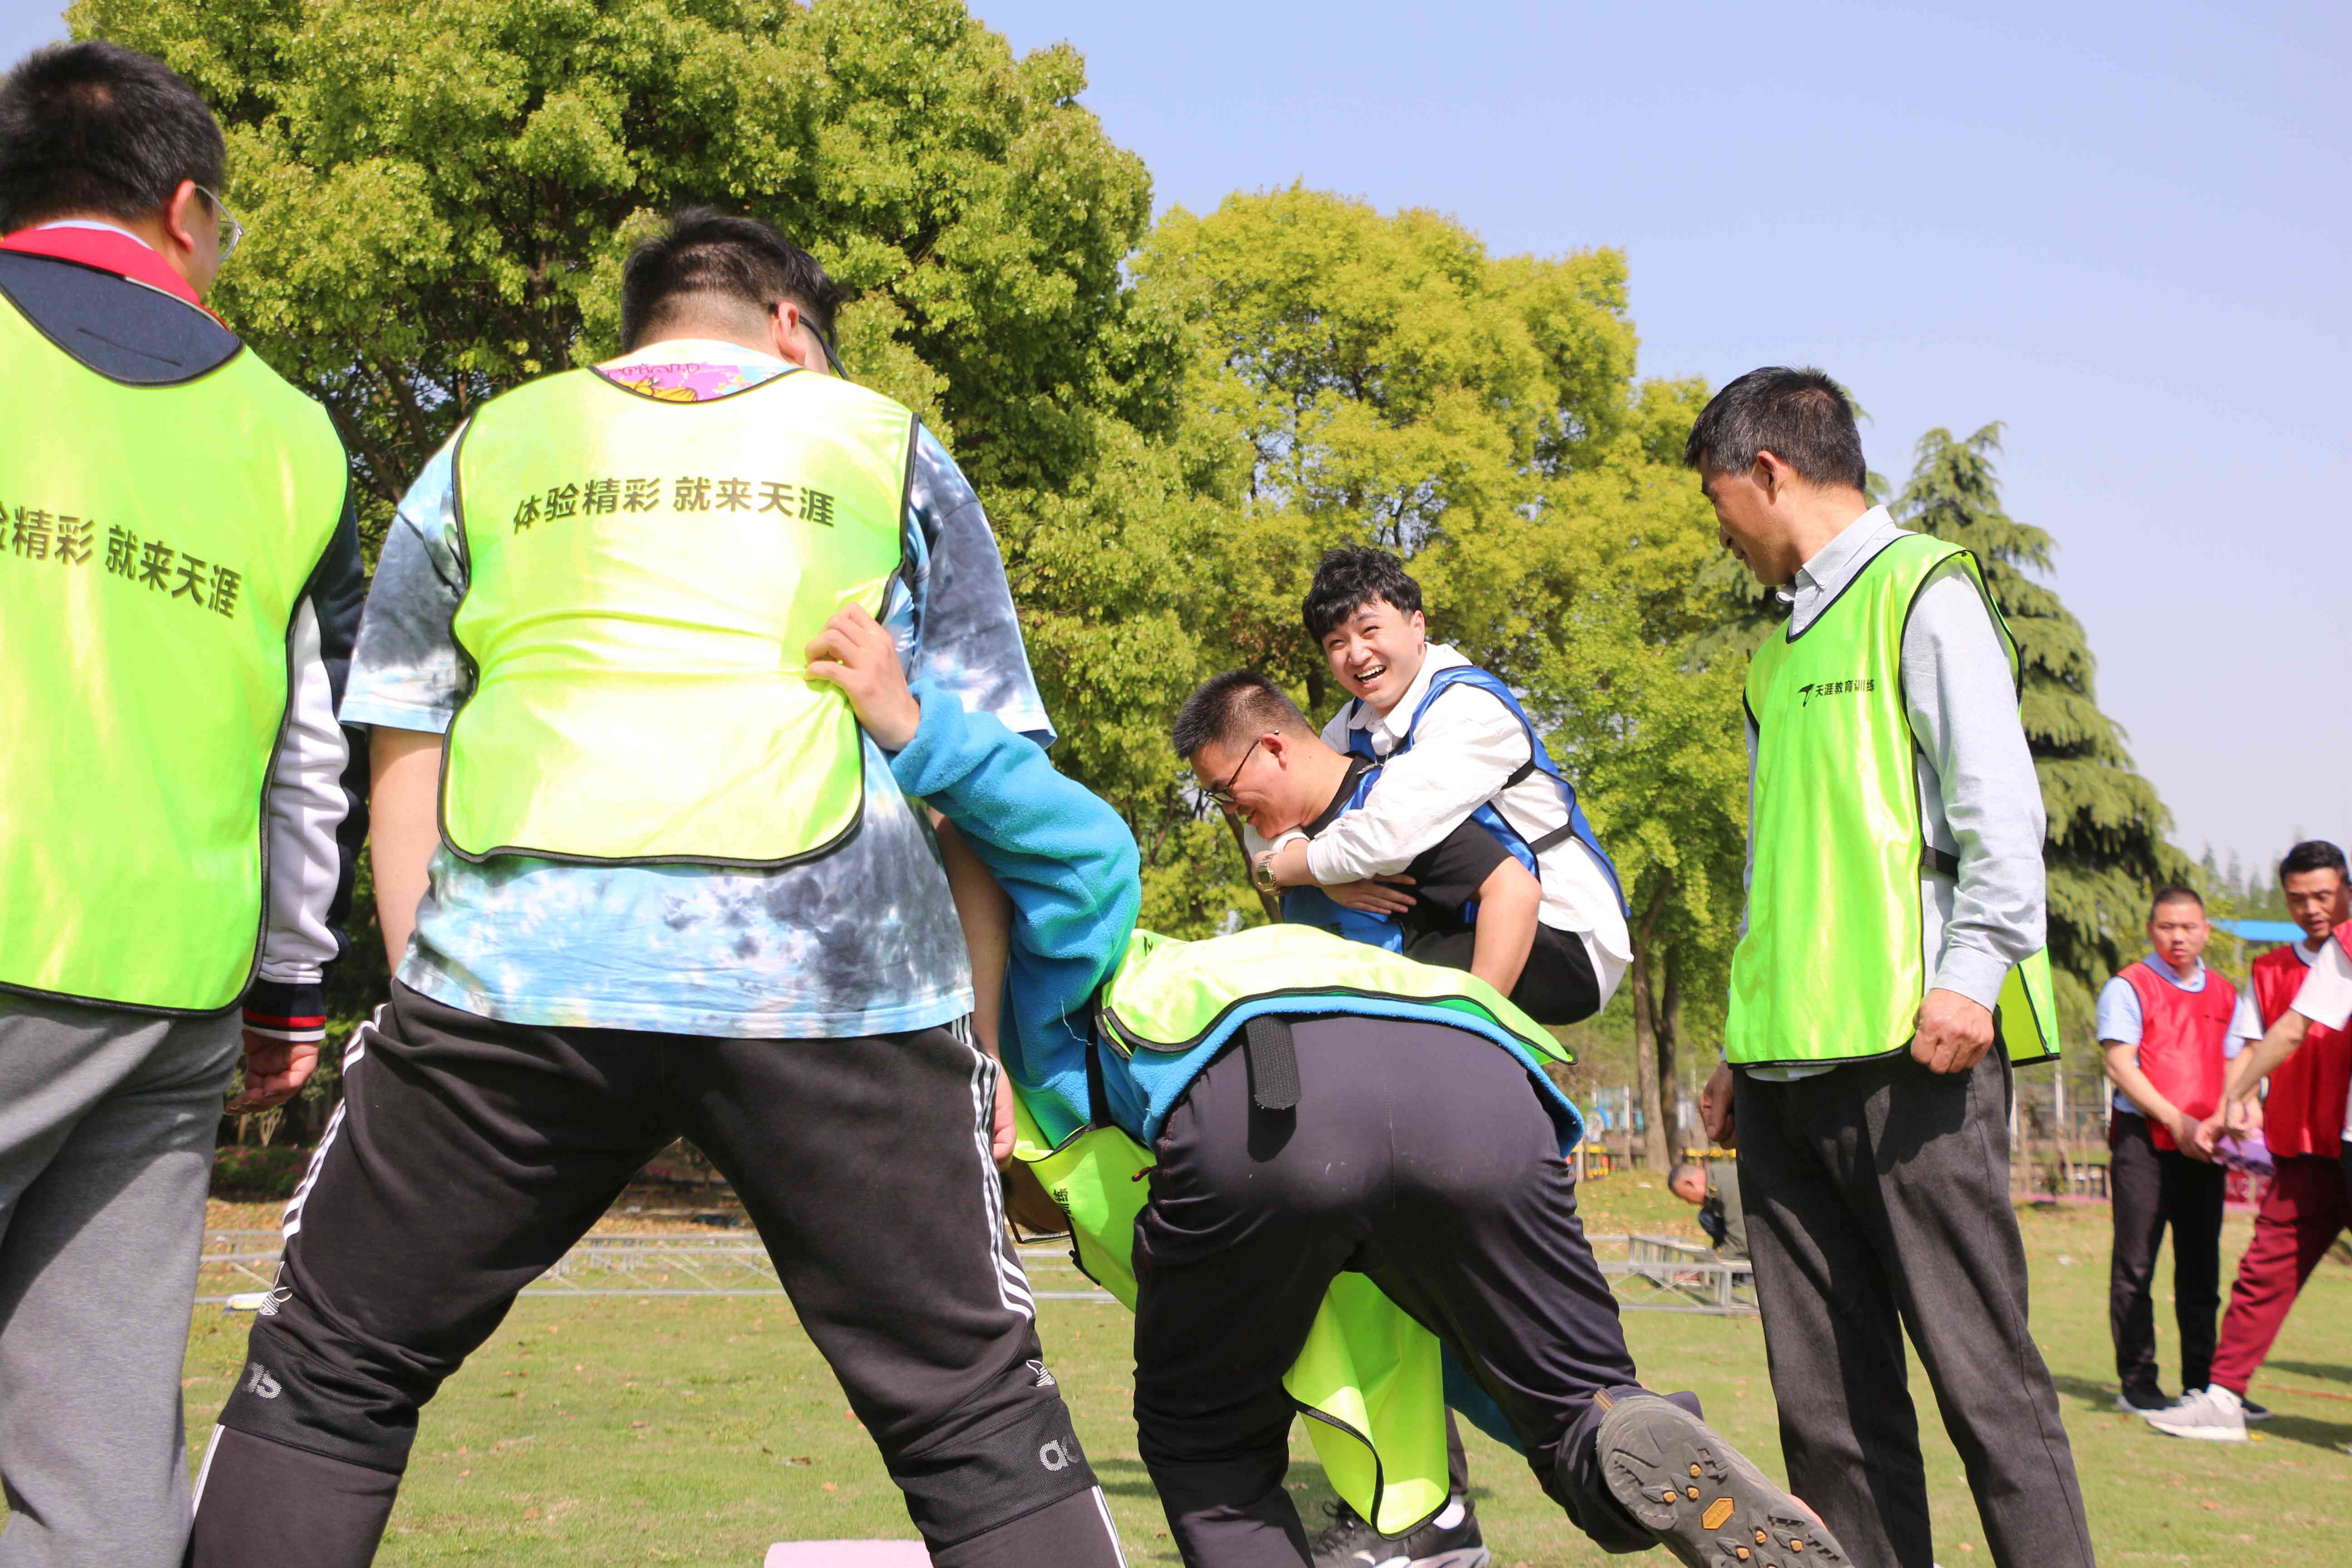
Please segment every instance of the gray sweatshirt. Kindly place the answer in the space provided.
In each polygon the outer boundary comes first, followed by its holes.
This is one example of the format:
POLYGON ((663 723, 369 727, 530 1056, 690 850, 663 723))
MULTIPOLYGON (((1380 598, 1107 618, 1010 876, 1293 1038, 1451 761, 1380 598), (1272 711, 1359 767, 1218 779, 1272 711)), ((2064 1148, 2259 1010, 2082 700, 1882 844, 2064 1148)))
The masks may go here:
MULTIPOLYGON (((2016 689, 1999 634, 1976 586, 1957 562, 1933 573, 1915 603, 1903 641, 1901 659, 1908 718, 1917 744, 1916 778, 1924 828, 1928 845, 1958 857, 1958 881, 1937 875, 1923 876, 1924 955, 1929 984, 1992 1006, 2010 968, 2045 943, 2044 812, 2039 784, 2019 717, 2016 689)), ((1799 569, 1792 584, 1791 632, 1806 628, 1901 531, 1882 506, 1865 512, 1799 569)), ((1747 729, 1752 804, 1758 737, 1752 722, 1747 729)))

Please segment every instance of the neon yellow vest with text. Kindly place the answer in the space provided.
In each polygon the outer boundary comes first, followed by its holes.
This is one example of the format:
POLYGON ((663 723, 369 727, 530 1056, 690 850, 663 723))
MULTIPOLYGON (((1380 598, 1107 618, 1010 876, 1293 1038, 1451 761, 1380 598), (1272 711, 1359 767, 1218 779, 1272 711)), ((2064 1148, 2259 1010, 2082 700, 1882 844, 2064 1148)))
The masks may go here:
MULTIPOLYGON (((1413 1530, 1445 1505, 1448 1492, 1443 1351, 1436 1338, 1391 1302, 1368 1277, 1349 1271, 1335 1278, 1284 1384, 1307 1420, 1307 1436, 1336 1492, 1362 1517, 1391 1535, 1413 1530)), ((1277 925, 1192 943, 1139 931, 1103 996, 1102 1027, 1129 1051, 1174 1048, 1198 1038, 1239 1005, 1264 996, 1298 997, 1300 1012, 1345 1011, 1351 998, 1398 997, 1428 1004, 1502 1027, 1541 1058, 1567 1063, 1570 1058, 1543 1028, 1474 975, 1420 963, 1310 928, 1277 925)), ((1132 1311, 1138 1292, 1131 1257, 1135 1222, 1150 1194, 1146 1174, 1157 1163, 1150 1152, 1118 1126, 1088 1126, 1051 1145, 1016 1090, 1016 1153, 1069 1218, 1078 1266, 1132 1311)))
POLYGON ((208 1013, 236 1005, 257 967, 267 881, 264 795, 287 711, 290 639, 296 606, 341 522, 349 475, 328 415, 246 350, 191 381, 160 385, 121 384, 78 363, 3 300, 0 307, 0 669, 6 671, 5 736, 0 742, 0 988, 158 1012, 208 1013))
MULTIPOLYGON (((1726 1059, 1745 1066, 1835 1062, 1888 1055, 1908 1047, 1927 984, 1921 874, 1938 870, 1923 834, 1916 770, 1917 749, 1906 715, 1901 673, 1902 639, 1916 598, 1937 570, 1956 560, 1984 596, 2016 677, 2017 648, 1969 552, 1924 534, 1905 534, 1885 547, 1801 633, 1775 632, 1751 659, 1745 699, 1759 736, 1750 827, 1754 854, 1746 931, 1734 954, 1725 1037, 1726 1059)), ((2004 1048, 2020 1064, 2055 1056, 2059 1037, 2046 949, 2011 969, 1998 1007, 2004 1048)))
POLYGON ((905 406, 837 378, 798 371, 705 403, 661 401, 583 370, 546 377, 488 403, 468 425, 456 453, 457 508, 468 583, 453 629, 475 681, 448 733, 439 805, 444 841, 467 859, 512 853, 566 861, 779 867, 823 856, 856 830, 864 803, 863 748, 852 710, 835 687, 806 678, 803 648, 836 611, 856 604, 877 616, 900 557, 907 478, 917 425, 905 406))

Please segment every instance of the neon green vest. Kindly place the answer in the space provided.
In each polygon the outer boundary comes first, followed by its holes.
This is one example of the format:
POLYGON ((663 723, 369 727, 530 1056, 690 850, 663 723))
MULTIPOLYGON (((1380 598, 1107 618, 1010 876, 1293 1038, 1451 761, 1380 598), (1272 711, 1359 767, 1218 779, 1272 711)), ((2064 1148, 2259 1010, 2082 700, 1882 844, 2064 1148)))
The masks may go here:
POLYGON ((341 520, 348 475, 343 453, 326 414, 245 350, 196 380, 162 386, 120 384, 72 360, 6 302, 0 301, 0 665, 9 679, 0 774, 0 988, 163 1012, 212 1013, 237 1003, 257 965, 266 883, 263 797, 287 709, 290 629, 295 607, 341 520))
MULTIPOLYGON (((1725 1040, 1727 1059, 1737 1065, 1801 1064, 1867 1058, 1906 1049, 1926 987, 1921 872, 1939 870, 1929 854, 1919 814, 1913 738, 1902 693, 1900 650, 1912 604, 1933 572, 1958 560, 1987 602, 2016 675, 2016 646, 1969 552, 1921 533, 1888 544, 1801 635, 1774 634, 1753 657, 1746 685, 1747 706, 1759 733, 1750 834, 1755 851, 1746 932, 1734 954, 1725 1040)), ((2047 1058, 2057 1051, 2056 1016, 2046 950, 2013 968, 1999 1006, 2004 1047, 2018 1063, 2047 1058)))
MULTIPOLYGON (((1099 1019, 1105 1038, 1122 1053, 1187 1051, 1240 1007, 1268 998, 1297 998, 1298 1013, 1368 1011, 1392 999, 1425 1004, 1511 1035, 1537 1058, 1565 1063, 1572 1059, 1544 1029, 1482 982, 1463 972, 1422 964, 1310 928, 1277 924, 1192 943, 1138 931, 1103 995, 1099 1019)), ((1397 1307, 1364 1275, 1345 1272, 1334 1280, 1284 1385, 1308 1420, 1308 1436, 1337 1493, 1362 1516, 1391 1535, 1412 1530, 1445 1505, 1447 1491, 1443 1352, 1437 1339, 1397 1307)), ((1084 1126, 1053 1145, 1016 1092, 1016 1153, 1069 1216, 1078 1266, 1132 1310, 1138 1289, 1131 1261, 1134 1224, 1150 1194, 1144 1175, 1157 1162, 1150 1152, 1117 1126, 1084 1126)))
POLYGON ((447 737, 439 806, 444 841, 467 860, 513 853, 557 860, 780 867, 824 855, 856 830, 865 799, 862 744, 851 707, 835 688, 805 677, 804 647, 836 611, 856 604, 879 616, 887 583, 899 566, 907 479, 918 425, 906 407, 843 380, 800 371, 704 404, 656 400, 583 369, 543 378, 487 404, 469 424, 455 456, 459 530, 469 576, 453 631, 476 679, 447 737))

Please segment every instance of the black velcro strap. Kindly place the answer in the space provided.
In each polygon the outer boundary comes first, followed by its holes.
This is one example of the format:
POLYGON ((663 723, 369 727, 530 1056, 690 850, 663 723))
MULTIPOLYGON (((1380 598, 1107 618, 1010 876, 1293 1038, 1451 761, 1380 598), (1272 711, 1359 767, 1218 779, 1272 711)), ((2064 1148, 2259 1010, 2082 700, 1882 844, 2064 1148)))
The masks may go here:
POLYGON ((1538 858, 1575 836, 1574 823, 1570 822, 1532 842, 1528 847, 1531 853, 1538 858))
POLYGON ((1921 860, 1924 868, 1957 879, 1961 866, 1957 854, 1930 846, 1923 847, 1921 860))
POLYGON ((1503 787, 1507 789, 1517 785, 1537 771, 1537 763, 1532 753, 1529 758, 1512 773, 1507 779, 1503 787))
POLYGON ((1253 1103, 1259 1109, 1268 1110, 1294 1110, 1300 1098, 1300 1080, 1290 1021, 1278 1016, 1263 1014, 1249 1018, 1244 1025, 1244 1048, 1250 1076, 1253 1103))

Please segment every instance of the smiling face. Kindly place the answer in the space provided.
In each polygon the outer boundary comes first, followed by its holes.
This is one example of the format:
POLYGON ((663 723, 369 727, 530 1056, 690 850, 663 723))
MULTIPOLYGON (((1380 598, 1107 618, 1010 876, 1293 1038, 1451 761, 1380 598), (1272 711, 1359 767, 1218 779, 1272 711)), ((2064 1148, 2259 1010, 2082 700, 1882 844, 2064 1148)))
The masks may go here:
POLYGON ((1402 612, 1381 597, 1364 601, 1322 638, 1322 649, 1332 675, 1346 690, 1383 716, 1398 703, 1420 672, 1428 647, 1424 616, 1420 611, 1402 612))
POLYGON ((2344 873, 2330 867, 2314 870, 2291 873, 2283 879, 2283 887, 2290 916, 2315 942, 2352 917, 2352 885, 2347 884, 2344 873))
POLYGON ((2203 908, 2193 900, 2179 898, 2156 906, 2146 926, 2151 945, 2157 954, 2179 973, 2190 969, 2204 951, 2211 931, 2203 908))

